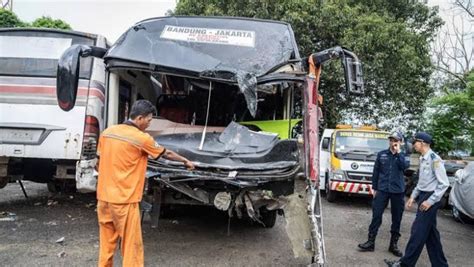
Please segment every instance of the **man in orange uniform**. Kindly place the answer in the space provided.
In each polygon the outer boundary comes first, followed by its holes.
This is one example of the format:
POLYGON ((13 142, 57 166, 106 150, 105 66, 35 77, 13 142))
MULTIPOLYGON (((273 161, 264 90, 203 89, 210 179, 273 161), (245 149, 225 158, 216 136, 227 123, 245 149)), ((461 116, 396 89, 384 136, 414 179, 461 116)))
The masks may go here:
POLYGON ((148 100, 138 100, 133 105, 130 114, 131 119, 122 124, 109 127, 100 136, 98 148, 98 154, 100 159, 97 192, 97 209, 100 234, 100 245, 99 266, 113 266, 113 257, 119 237, 121 241, 121 252, 123 259, 123 266, 144 266, 144 257, 139 206, 143 194, 147 161, 148 157, 156 159, 162 156, 168 159, 183 162, 186 168, 193 169, 195 165, 187 159, 158 145, 152 137, 144 131, 150 124, 153 115, 156 111, 155 107, 148 100))

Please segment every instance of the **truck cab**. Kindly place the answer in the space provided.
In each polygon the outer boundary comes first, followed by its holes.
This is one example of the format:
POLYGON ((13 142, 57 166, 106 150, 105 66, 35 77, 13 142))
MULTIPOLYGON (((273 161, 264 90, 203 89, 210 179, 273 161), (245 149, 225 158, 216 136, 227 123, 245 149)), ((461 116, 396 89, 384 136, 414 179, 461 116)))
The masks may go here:
POLYGON ((320 182, 319 189, 325 191, 327 200, 331 202, 335 201, 339 193, 365 195, 373 195, 371 180, 374 165, 378 152, 389 147, 388 132, 378 130, 372 126, 353 127, 349 125, 339 125, 334 129, 325 129, 322 136, 320 144, 320 182))

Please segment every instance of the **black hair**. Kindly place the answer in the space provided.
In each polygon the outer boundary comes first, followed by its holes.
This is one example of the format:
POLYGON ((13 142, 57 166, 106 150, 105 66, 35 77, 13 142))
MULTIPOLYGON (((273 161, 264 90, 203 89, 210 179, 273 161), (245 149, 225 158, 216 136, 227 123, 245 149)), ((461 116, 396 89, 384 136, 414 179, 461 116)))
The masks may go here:
POLYGON ((156 109, 155 107, 150 101, 141 99, 143 100, 137 100, 133 105, 130 112, 130 117, 132 120, 141 115, 142 116, 147 116, 150 114, 156 115, 156 109))

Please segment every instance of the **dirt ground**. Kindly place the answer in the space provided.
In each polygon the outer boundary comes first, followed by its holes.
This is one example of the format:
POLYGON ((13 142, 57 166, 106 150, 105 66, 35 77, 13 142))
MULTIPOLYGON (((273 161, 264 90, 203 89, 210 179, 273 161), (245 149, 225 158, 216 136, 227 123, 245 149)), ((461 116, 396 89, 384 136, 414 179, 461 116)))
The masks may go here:
MULTIPOLYGON (((95 266, 98 255, 98 232, 94 194, 73 194, 49 195, 45 185, 25 182, 25 186, 29 195, 29 200, 25 199, 18 184, 10 184, 5 188, 0 190, 0 212, 11 212, 16 214, 15 221, 0 221, 0 266, 95 266), (55 242, 64 236, 64 243, 55 242)), ((168 217, 161 220, 158 229, 151 229, 149 222, 145 219, 143 226, 146 266, 301 266, 305 265, 294 259, 284 227, 285 223, 284 218, 279 216, 275 228, 265 229, 245 221, 232 220, 229 235, 227 235, 227 218, 225 214, 209 208, 188 207, 173 210, 168 217)), ((370 206, 366 198, 343 198, 335 203, 328 203, 323 199, 324 232, 328 262, 330 266, 383 266, 383 258, 394 258, 387 251, 389 232, 389 211, 386 212, 377 243, 376 251, 372 253, 357 252, 356 245, 366 239, 367 226, 370 222, 370 206)), ((442 211, 439 215, 438 227, 440 231, 446 255, 451 266, 472 266, 471 256, 474 246, 474 226, 457 223, 450 216, 448 211, 442 211)), ((403 217, 401 247, 405 246, 414 216, 414 211, 407 211, 403 217)), ((419 261, 419 266, 431 266, 425 251, 419 261)), ((117 254, 115 266, 120 266, 120 256, 117 254)))

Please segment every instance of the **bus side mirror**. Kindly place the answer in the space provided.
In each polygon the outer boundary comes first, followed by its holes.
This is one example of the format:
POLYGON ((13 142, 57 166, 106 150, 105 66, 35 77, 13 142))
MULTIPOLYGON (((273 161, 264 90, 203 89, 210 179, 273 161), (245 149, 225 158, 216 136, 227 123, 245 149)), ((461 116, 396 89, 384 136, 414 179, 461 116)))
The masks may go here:
POLYGON ((328 150, 329 148, 329 140, 330 142, 329 138, 325 137, 327 138, 323 138, 322 145, 322 149, 324 150, 328 150))
POLYGON ((65 111, 71 110, 75 105, 77 95, 80 65, 80 56, 84 57, 93 56, 102 58, 107 50, 103 48, 83 45, 72 45, 63 53, 58 62, 56 88, 58 104, 61 109, 65 111))
POLYGON ((342 61, 344 68, 345 76, 346 90, 350 93, 359 95, 363 94, 364 90, 363 79, 362 66, 360 61, 356 58, 345 56, 342 61))

